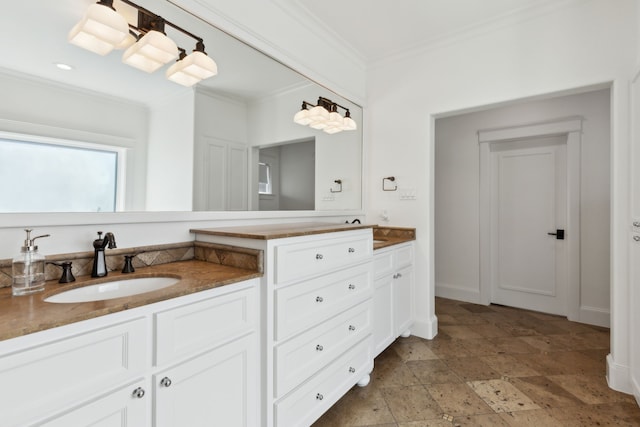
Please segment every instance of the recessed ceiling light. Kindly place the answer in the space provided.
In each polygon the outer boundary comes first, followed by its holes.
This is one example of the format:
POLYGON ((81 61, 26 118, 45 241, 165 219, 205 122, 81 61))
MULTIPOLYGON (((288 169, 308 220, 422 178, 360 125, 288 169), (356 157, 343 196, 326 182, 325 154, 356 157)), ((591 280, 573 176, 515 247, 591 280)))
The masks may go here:
POLYGON ((58 62, 54 64, 56 67, 62 70, 69 71, 74 69, 74 67, 70 65, 63 63, 58 62))

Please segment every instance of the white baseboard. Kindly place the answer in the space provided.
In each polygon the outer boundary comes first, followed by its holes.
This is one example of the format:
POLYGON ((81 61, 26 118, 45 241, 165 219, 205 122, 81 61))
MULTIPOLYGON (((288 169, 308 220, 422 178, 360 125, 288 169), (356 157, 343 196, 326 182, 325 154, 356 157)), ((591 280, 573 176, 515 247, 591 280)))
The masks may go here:
POLYGON ((633 392, 630 375, 630 370, 628 366, 617 364, 613 359, 612 355, 608 354, 606 358, 607 364, 607 372, 606 377, 609 387, 617 391, 629 394, 633 392))
POLYGON ((442 283, 437 283, 435 286, 435 295, 439 297, 472 303, 478 304, 482 304, 480 297, 480 291, 455 286, 442 283))
POLYGON ((609 310, 594 307, 584 306, 579 307, 579 322, 598 326, 610 328, 610 319, 611 315, 609 310))
POLYGON ((438 328, 438 324, 437 317, 434 315, 431 319, 427 321, 421 320, 416 319, 413 324, 411 328, 411 334, 425 339, 433 339, 437 334, 438 328))
POLYGON ((639 407, 640 405, 640 385, 633 377, 631 378, 632 388, 633 394, 635 398, 638 405, 639 407))

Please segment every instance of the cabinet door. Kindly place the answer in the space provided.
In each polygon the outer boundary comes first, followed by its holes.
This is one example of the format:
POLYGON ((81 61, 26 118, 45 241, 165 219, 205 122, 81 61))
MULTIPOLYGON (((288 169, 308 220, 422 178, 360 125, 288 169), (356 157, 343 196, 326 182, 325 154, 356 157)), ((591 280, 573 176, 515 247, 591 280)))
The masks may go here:
POLYGON ((392 275, 388 275, 380 278, 374 282, 373 310, 374 313, 373 324, 374 357, 380 354, 386 347, 392 343, 396 336, 394 327, 393 292, 394 280, 392 275))
POLYGON ((195 358, 160 372, 154 376, 156 419, 156 427, 196 427, 201 426, 250 427, 258 425, 258 374, 257 347, 255 334, 251 334, 221 347, 205 353, 195 358))
POLYGON ((413 276, 414 274, 412 265, 399 270, 394 276, 394 300, 395 318, 396 336, 400 335, 409 329, 411 325, 413 316, 412 313, 412 290, 413 276))
POLYGON ((68 412, 63 415, 38 425, 45 427, 89 426, 96 427, 125 427, 132 426, 141 427, 150 425, 148 417, 148 402, 151 396, 144 391, 144 382, 140 381, 131 385, 116 390, 94 401, 68 412))

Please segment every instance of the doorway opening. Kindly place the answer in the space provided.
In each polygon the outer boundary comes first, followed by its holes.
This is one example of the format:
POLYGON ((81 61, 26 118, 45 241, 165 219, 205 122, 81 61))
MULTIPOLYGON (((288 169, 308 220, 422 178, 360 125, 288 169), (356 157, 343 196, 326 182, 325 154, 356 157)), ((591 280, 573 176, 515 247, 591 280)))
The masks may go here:
POLYGON ((576 93, 559 95, 436 118, 435 124, 435 262, 436 296, 482 304, 497 303, 567 316, 571 320, 608 327, 609 323, 610 129, 610 91, 608 87, 576 93), (558 239, 558 229, 565 233, 564 239, 558 239))

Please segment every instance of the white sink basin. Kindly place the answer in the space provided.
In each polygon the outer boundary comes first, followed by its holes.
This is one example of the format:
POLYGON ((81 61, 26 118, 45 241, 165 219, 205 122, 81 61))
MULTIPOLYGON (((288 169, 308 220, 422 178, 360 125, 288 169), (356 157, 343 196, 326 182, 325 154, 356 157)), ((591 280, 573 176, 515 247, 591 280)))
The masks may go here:
POLYGON ((383 243, 387 241, 385 240, 375 240, 374 238, 373 242, 374 244, 379 243, 383 243))
POLYGON ((146 277, 142 278, 121 279, 77 288, 53 295, 45 299, 46 302, 55 303, 73 303, 105 300, 140 294, 165 288, 178 283, 180 279, 172 277, 146 277))

